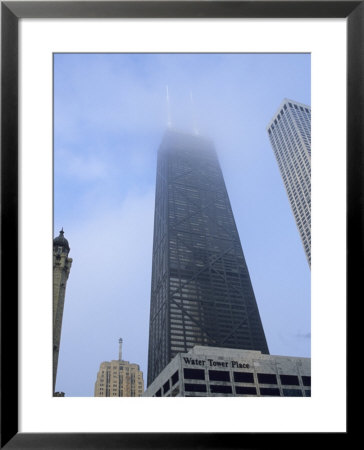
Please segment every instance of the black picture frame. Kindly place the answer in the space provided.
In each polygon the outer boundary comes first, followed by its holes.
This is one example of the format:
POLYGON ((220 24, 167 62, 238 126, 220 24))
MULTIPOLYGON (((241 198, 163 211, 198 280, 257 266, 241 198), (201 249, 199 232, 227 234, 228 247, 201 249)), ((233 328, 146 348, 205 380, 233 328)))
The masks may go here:
MULTIPOLYGON (((363 249, 363 208, 364 188, 363 184, 364 104, 364 1, 288 1, 152 1, 1 1, 1 236, 1 448, 21 449, 73 449, 176 448, 257 448, 269 446, 274 435, 266 433, 135 433, 18 433, 18 379, 14 374, 18 372, 18 207, 18 24, 20 18, 242 18, 347 18, 347 26, 347 302, 362 299, 363 249)), ((296 440, 297 436, 293 434, 281 435, 282 444, 296 440)), ((348 437, 349 424, 346 432, 335 435, 336 443, 348 437)), ((301 445, 311 436, 300 436, 301 445)))

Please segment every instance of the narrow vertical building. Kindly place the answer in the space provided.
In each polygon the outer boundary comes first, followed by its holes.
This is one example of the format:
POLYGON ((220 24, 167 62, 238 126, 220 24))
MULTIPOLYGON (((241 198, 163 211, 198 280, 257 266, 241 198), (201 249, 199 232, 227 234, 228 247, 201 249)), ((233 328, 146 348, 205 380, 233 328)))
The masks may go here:
POLYGON ((269 138, 275 154, 281 174, 287 193, 308 262, 311 267, 311 107, 288 99, 284 99, 277 112, 267 127, 269 138))
POLYGON ((148 386, 178 353, 187 352, 196 345, 254 350, 268 354, 268 348, 250 278, 220 166, 213 144, 200 136, 177 132, 169 129, 164 136, 158 152, 156 185, 150 316, 148 364, 148 386))
POLYGON ((139 397, 143 394, 144 386, 143 374, 140 370, 139 365, 122 360, 122 355, 121 351, 122 343, 121 337, 119 340, 119 359, 101 363, 95 384, 94 393, 94 397, 139 397))
POLYGON ((53 240, 53 393, 55 392, 55 388, 58 364, 62 325, 63 314, 65 298, 66 287, 72 263, 72 259, 68 257, 70 249, 67 239, 64 236, 63 227, 58 237, 53 240))

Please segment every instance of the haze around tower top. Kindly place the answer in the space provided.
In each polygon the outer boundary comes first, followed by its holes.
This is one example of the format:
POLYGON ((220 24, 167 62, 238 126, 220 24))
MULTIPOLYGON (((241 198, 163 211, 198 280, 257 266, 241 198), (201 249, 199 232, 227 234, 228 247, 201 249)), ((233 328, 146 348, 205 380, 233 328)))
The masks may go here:
POLYGON ((310 308, 310 271, 277 164, 265 128, 285 97, 310 105, 310 54, 54 54, 54 237, 63 228, 71 249, 69 255, 73 261, 66 292, 56 390, 65 392, 67 396, 92 396, 100 362, 118 359, 119 337, 123 338, 123 359, 139 364, 146 381, 148 343, 155 186, 157 150, 168 124, 173 128, 190 133, 197 132, 214 143, 220 162, 271 355, 310 356, 311 341, 310 308), (166 85, 169 93, 169 108, 167 102, 166 85))

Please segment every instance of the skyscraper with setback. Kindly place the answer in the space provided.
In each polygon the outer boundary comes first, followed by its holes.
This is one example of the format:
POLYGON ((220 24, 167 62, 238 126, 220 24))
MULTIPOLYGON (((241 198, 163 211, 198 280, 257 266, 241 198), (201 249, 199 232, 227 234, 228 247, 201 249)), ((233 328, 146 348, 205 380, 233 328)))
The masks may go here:
POLYGON ((139 365, 131 363, 122 359, 122 354, 121 350, 122 346, 122 340, 120 337, 119 342, 119 356, 118 360, 107 361, 101 362, 94 388, 94 397, 139 397, 143 394, 144 388, 143 374, 140 370, 139 365))
POLYGON ((220 166, 213 144, 200 136, 173 131, 169 129, 164 136, 158 153, 155 207, 153 254, 148 363, 148 386, 177 353, 188 351, 196 345, 254 350, 269 354, 268 348, 250 278, 220 166))
POLYGON ((305 251, 309 266, 311 266, 311 107, 288 99, 284 99, 277 112, 267 127, 269 138, 275 154, 281 174, 305 251))

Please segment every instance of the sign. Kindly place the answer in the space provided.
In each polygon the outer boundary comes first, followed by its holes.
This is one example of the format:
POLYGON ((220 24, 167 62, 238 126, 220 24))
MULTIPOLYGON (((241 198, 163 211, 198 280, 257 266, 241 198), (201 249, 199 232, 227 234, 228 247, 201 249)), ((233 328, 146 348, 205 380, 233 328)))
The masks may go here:
POLYGON ((209 358, 205 360, 195 358, 185 357, 184 355, 183 359, 185 363, 186 364, 195 366, 210 367, 219 368, 217 367, 226 368, 240 369, 242 368, 247 369, 251 367, 248 363, 236 361, 235 360, 229 361, 222 361, 218 360, 210 359, 209 358))

